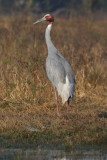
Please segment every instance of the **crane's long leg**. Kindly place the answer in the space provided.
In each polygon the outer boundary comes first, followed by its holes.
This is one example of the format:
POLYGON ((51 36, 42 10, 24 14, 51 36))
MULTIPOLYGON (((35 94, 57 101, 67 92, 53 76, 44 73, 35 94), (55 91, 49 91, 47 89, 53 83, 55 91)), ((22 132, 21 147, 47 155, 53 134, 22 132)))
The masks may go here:
POLYGON ((69 118, 69 100, 68 98, 67 105, 67 115, 69 118))
POLYGON ((57 108, 57 114, 59 117, 59 112, 58 103, 58 99, 56 89, 54 86, 55 95, 57 108))

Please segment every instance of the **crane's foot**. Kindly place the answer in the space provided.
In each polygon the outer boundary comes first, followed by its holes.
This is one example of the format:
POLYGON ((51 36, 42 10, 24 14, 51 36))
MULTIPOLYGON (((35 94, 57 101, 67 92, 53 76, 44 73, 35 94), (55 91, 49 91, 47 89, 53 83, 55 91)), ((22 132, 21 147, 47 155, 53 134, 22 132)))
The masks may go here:
POLYGON ((58 110, 57 113, 58 118, 60 115, 58 110))
POLYGON ((67 114, 67 118, 69 121, 70 117, 69 113, 67 113, 67 114))

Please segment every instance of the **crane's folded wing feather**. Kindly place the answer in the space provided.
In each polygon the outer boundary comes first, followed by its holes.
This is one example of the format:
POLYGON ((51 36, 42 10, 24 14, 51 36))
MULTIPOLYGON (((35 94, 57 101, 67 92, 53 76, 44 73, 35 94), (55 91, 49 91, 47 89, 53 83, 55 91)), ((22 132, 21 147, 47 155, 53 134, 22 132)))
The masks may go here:
POLYGON ((52 58, 50 58, 48 57, 46 61, 46 70, 48 77, 52 83, 55 87, 57 86, 59 82, 65 83, 66 79, 64 78, 66 78, 66 74, 64 66, 59 62, 52 58))

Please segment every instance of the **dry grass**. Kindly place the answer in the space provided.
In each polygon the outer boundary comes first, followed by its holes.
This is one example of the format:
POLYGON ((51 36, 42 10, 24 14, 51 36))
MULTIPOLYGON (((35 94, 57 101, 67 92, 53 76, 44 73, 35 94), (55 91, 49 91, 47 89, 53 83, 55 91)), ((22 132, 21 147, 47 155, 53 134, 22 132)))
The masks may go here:
POLYGON ((107 40, 107 21, 93 21, 82 18, 70 20, 69 21, 62 19, 56 21, 53 27, 52 34, 52 39, 56 46, 72 65, 75 75, 77 84, 76 85, 76 92, 73 104, 70 104, 71 108, 69 114, 69 119, 67 119, 66 112, 66 106, 63 107, 59 96, 60 117, 57 119, 54 94, 51 83, 49 81, 46 75, 45 66, 45 62, 47 55, 47 50, 45 42, 44 34, 47 23, 43 23, 36 25, 32 25, 33 19, 30 17, 25 18, 23 15, 22 17, 15 17, 11 18, 1 17, 0 28, 0 138, 2 145, 5 144, 9 145, 18 141, 23 141, 32 142, 35 144, 56 144, 60 143, 66 146, 71 146, 75 144, 97 144, 106 143, 107 137, 107 113, 106 109, 107 105, 106 100, 106 93, 107 89, 106 80, 106 62, 107 40), (10 138, 10 143, 7 142, 10 138))

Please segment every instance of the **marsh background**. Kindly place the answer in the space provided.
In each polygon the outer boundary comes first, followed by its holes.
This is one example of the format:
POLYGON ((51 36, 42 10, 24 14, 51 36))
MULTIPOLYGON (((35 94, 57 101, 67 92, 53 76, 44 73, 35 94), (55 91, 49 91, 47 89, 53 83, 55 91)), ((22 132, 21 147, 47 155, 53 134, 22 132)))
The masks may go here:
POLYGON ((107 140, 107 103, 106 99, 107 93, 107 86, 106 82, 107 70, 106 62, 107 58, 107 0, 65 0, 67 1, 59 0, 25 0, 0 0, 0 146, 3 147, 19 146, 24 145, 34 146, 43 145, 60 146, 68 148, 77 144, 98 144, 96 145, 106 144, 107 140), (45 63, 47 55, 47 51, 44 34, 47 23, 47 21, 37 25, 33 25, 34 21, 41 17, 47 13, 52 13, 56 19, 52 29, 52 41, 59 50, 70 63, 74 71, 77 84, 76 85, 76 91, 73 104, 69 104, 71 108, 69 112, 70 117, 68 121, 66 114, 66 106, 63 106, 59 96, 59 105, 61 116, 57 119, 54 92, 51 84, 47 77, 45 69, 45 63))

